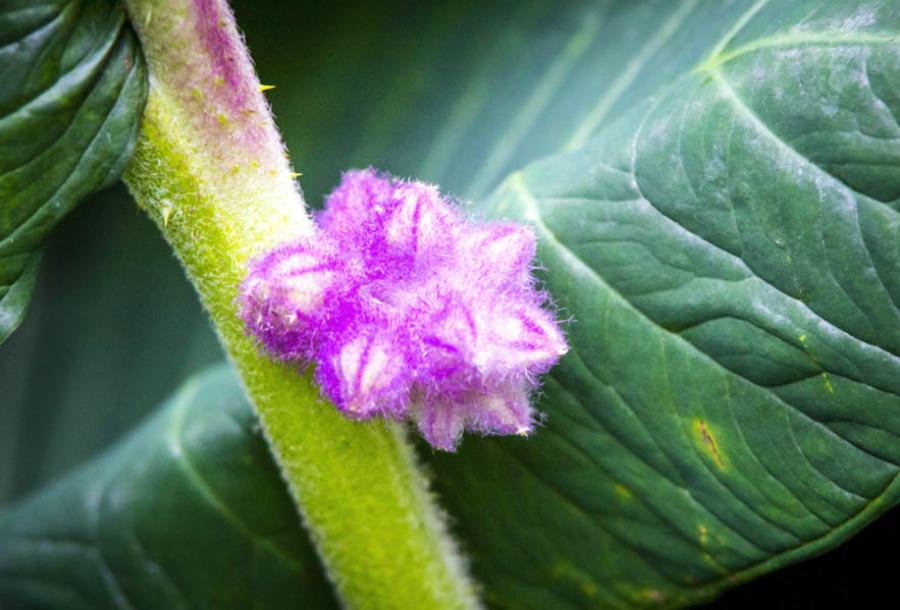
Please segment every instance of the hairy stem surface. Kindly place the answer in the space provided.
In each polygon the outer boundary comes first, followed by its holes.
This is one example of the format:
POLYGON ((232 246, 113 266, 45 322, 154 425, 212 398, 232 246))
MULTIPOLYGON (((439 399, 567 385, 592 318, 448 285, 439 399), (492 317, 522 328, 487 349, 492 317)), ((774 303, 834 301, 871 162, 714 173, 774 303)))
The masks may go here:
POLYGON ((137 150, 124 177, 137 202, 154 219, 186 269, 247 389, 279 466, 343 602, 350 608, 471 608, 479 605, 400 427, 380 421, 358 423, 347 420, 322 399, 308 376, 266 357, 246 333, 234 303, 249 260, 274 245, 312 231, 312 226, 245 48, 225 0, 125 0, 150 66, 150 91, 137 150))

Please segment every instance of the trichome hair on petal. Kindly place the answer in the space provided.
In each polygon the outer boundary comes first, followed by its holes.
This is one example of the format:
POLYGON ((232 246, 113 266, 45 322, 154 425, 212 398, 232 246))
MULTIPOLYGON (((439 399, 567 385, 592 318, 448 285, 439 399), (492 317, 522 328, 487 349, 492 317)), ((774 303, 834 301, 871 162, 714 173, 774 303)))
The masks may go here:
POLYGON ((413 419, 427 441, 440 450, 454 451, 464 431, 503 435, 528 435, 533 429, 536 417, 531 402, 540 375, 547 372, 568 349, 546 294, 539 291, 532 273, 536 239, 530 227, 510 222, 478 222, 467 218, 432 184, 400 180, 372 169, 347 171, 317 217, 317 234, 279 247, 254 261, 240 290, 239 307, 248 329, 273 356, 305 366, 315 364, 316 378, 324 395, 349 417, 362 420, 375 416, 413 419))

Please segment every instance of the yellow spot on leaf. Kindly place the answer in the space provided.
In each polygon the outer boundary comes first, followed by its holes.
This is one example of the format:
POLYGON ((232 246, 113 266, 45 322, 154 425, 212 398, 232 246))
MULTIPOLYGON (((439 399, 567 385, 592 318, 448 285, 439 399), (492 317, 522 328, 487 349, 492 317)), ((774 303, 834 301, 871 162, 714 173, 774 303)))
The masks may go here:
POLYGON ((708 529, 702 524, 698 526, 698 535, 700 544, 705 546, 708 541, 708 529))
POLYGON ((630 500, 633 496, 632 492, 625 486, 617 483, 614 487, 614 490, 617 495, 624 500, 630 500))
POLYGON ((722 469, 726 469, 726 464, 721 453, 715 437, 706 422, 698 419, 694 421, 693 427, 694 433, 700 442, 700 446, 705 450, 716 464, 722 469))
POLYGON ((823 371, 822 376, 826 390, 829 394, 834 394, 834 390, 833 386, 830 381, 828 374, 823 371))
POLYGON ((652 589, 643 589, 640 593, 640 598, 644 600, 648 600, 652 602, 659 603, 663 601, 663 596, 658 590, 652 589))
POLYGON ((553 565, 550 571, 552 580, 574 583, 584 595, 590 598, 596 597, 599 592, 599 587, 590 574, 572 564, 572 563, 564 559, 560 559, 557 563, 553 565))

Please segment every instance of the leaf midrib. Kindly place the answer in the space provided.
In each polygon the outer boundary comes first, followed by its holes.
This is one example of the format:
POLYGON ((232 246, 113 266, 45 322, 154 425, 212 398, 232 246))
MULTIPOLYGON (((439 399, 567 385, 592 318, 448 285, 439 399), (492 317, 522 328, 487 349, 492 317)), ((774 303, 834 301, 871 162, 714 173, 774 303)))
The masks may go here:
POLYGON ((846 32, 831 30, 826 30, 821 32, 809 33, 791 33, 773 36, 763 37, 746 44, 737 47, 732 50, 710 55, 708 58, 695 67, 693 71, 699 73, 713 71, 725 64, 743 56, 758 51, 786 46, 803 47, 837 47, 841 46, 898 44, 898 34, 878 33, 846 32))

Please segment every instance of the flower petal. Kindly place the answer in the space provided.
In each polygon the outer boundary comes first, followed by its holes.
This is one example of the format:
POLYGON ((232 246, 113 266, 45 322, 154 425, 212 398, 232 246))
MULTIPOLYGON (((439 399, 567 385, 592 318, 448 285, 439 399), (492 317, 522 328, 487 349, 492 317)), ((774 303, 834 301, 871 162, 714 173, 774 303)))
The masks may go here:
POLYGON ((452 235, 457 219, 455 212, 443 202, 437 187, 419 182, 399 184, 394 193, 394 204, 386 221, 384 230, 387 243, 391 246, 414 256, 432 254, 435 248, 446 250, 448 244, 452 239, 452 235))
POLYGON ((239 289, 239 300, 242 317, 249 328, 270 350, 285 359, 308 359, 311 355, 312 336, 318 324, 317 320, 327 311, 322 307, 329 295, 336 291, 343 267, 326 240, 315 245, 311 242, 303 242, 278 248, 253 265, 250 273, 239 289))
POLYGON ((343 412, 352 417, 363 419, 378 415, 400 415, 405 411, 408 398, 410 381, 408 376, 405 355, 388 334, 350 335, 346 341, 326 344, 320 355, 317 377, 324 392, 343 412))
POLYGON ((536 306, 527 304, 503 302, 490 309, 475 311, 476 322, 482 337, 472 361, 487 374, 519 374, 529 378, 535 374, 545 372, 563 355, 568 351, 566 340, 556 321, 550 313, 536 306))
POLYGON ((478 223, 470 222, 466 231, 462 232, 460 243, 465 258, 487 265, 490 271, 488 277, 494 280, 511 281, 516 285, 527 285, 530 281, 530 265, 536 253, 536 242, 533 230, 528 226, 505 222, 478 223))
POLYGON ((320 231, 316 238, 281 247, 254 264, 241 292, 242 315, 248 326, 268 349, 282 359, 317 363, 316 377, 323 393, 346 415, 360 420, 374 416, 399 417, 412 415, 426 439, 437 448, 453 451, 465 430, 488 434, 530 434, 535 424, 529 396, 537 386, 536 376, 548 370, 567 350, 565 338, 531 275, 536 240, 531 228, 507 222, 480 223, 464 219, 434 185, 401 181, 370 169, 345 173, 342 182, 326 200, 326 210, 317 216, 320 231))

